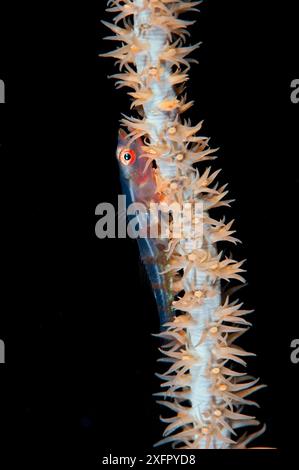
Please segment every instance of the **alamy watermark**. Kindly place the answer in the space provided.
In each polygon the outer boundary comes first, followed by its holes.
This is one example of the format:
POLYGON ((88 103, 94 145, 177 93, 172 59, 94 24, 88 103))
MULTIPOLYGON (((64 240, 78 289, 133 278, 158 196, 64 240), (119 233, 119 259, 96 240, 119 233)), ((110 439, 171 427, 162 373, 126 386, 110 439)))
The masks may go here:
POLYGON ((294 104, 298 104, 299 102, 299 79, 293 79, 290 86, 291 86, 292 91, 290 97, 292 103, 294 104))
POLYGON ((292 351, 290 357, 292 363, 294 364, 298 364, 299 362, 299 339, 293 339, 291 342, 290 346, 292 349, 292 351))
POLYGON ((112 204, 104 201, 96 206, 95 214, 101 217, 97 222, 95 228, 95 233, 98 238, 155 238, 190 239, 202 240, 204 220, 203 211, 203 202, 199 201, 192 203, 189 202, 181 204, 175 202, 169 205, 164 202, 146 204, 136 202, 126 205, 126 196, 119 194, 117 211, 112 204))
POLYGON ((1 338, 0 341, 0 364, 3 363, 5 363, 5 344, 3 340, 1 338))
POLYGON ((5 85, 3 80, 1 78, 0 81, 0 104, 3 103, 5 103, 5 85))

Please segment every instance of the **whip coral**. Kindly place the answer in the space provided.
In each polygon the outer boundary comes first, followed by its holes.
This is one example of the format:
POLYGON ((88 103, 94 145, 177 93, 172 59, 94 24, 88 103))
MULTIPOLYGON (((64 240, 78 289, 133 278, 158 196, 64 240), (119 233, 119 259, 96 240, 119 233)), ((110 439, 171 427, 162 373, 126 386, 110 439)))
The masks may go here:
MULTIPOLYGON (((143 159, 142 174, 139 167, 134 170, 134 184, 141 187, 136 176, 150 172, 151 185, 147 184, 146 203, 156 200, 169 204, 176 202, 192 204, 199 200, 202 205, 202 235, 176 238, 171 230, 168 239, 149 255, 153 246, 140 244, 140 251, 150 277, 155 276, 155 293, 158 305, 163 291, 167 290, 167 301, 164 305, 163 327, 158 336, 164 340, 161 348, 162 360, 170 364, 168 370, 158 376, 162 380, 159 403, 174 413, 171 417, 161 418, 166 424, 164 435, 159 444, 171 443, 176 448, 203 449, 244 448, 264 431, 264 426, 251 435, 239 434, 239 428, 260 424, 254 417, 243 413, 244 405, 257 405, 247 397, 264 386, 245 372, 239 371, 239 366, 246 366, 245 357, 253 355, 234 343, 251 326, 245 317, 250 311, 244 310, 239 300, 232 301, 222 287, 233 279, 244 283, 242 261, 237 261, 217 251, 217 242, 236 243, 240 241, 233 236, 232 221, 214 219, 211 214, 214 208, 231 205, 228 199, 226 185, 220 187, 215 181, 219 172, 203 166, 204 162, 215 159, 215 151, 209 147, 209 139, 201 135, 202 121, 194 125, 182 116, 194 103, 187 101, 184 89, 191 63, 196 61, 189 57, 200 44, 185 46, 186 37, 191 36, 187 28, 195 22, 178 18, 183 13, 197 10, 198 1, 176 0, 109 0, 108 11, 114 15, 113 23, 103 22, 114 34, 107 39, 119 42, 119 46, 102 56, 114 58, 121 71, 113 75, 117 88, 127 87, 132 100, 131 108, 137 114, 123 117, 120 123, 127 132, 121 131, 117 156, 125 166, 143 159), (153 272, 155 262, 159 263, 158 270, 153 272), (165 315, 168 301, 170 316, 165 315), (159 250, 163 250, 163 257, 157 254, 159 250), (167 280, 167 286, 161 277, 167 280)), ((131 196, 136 199, 137 191, 131 190, 131 196)), ((125 169, 127 181, 133 178, 125 169)))

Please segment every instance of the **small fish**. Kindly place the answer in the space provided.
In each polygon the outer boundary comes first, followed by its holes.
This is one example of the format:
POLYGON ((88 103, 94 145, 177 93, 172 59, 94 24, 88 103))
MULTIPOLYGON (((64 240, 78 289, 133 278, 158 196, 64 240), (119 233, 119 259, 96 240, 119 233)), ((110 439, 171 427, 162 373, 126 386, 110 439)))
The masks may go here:
MULTIPOLYGON (((126 133, 122 128, 119 132, 117 152, 117 159, 119 163, 121 183, 123 191, 126 196, 126 201, 127 207, 132 203, 143 203, 148 209, 151 202, 159 202, 159 197, 157 193, 155 170, 149 162, 142 147, 144 146, 142 139, 140 138, 130 143, 126 133)), ((173 299, 171 292, 171 278, 169 273, 161 274, 165 269, 167 262, 166 251, 168 242, 167 239, 157 238, 150 238, 148 236, 137 238, 138 245, 141 259, 146 269, 153 291, 156 300, 161 328, 165 322, 170 321, 172 315, 171 304, 173 299)), ((139 232, 148 233, 150 221, 150 217, 148 213, 143 213, 138 216, 139 232)))

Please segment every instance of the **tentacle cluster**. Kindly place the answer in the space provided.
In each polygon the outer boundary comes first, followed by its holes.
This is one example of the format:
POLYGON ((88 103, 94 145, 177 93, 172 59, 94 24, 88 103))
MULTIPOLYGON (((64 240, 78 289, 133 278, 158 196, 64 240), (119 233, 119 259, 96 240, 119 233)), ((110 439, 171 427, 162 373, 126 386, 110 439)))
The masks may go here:
POLYGON ((234 280, 244 283, 242 263, 217 252, 217 242, 237 243, 232 227, 233 221, 217 220, 211 217, 210 211, 221 206, 229 206, 232 201, 225 199, 228 192, 226 186, 219 186, 215 181, 219 171, 212 172, 210 167, 201 170, 199 164, 216 158, 215 151, 209 147, 209 138, 199 135, 203 122, 193 125, 181 116, 194 104, 187 101, 184 90, 192 60, 189 56, 199 45, 185 46, 185 40, 189 35, 188 28, 193 22, 179 18, 179 14, 196 9, 200 1, 174 0, 109 0, 107 10, 115 15, 113 23, 103 22, 115 34, 107 38, 120 43, 119 47, 103 56, 116 58, 120 71, 113 76, 117 88, 127 87, 132 101, 131 108, 137 112, 135 116, 124 116, 121 122, 128 130, 130 139, 144 138, 144 151, 150 163, 155 160, 158 191, 162 200, 170 204, 174 202, 184 203, 201 202, 203 209, 203 232, 200 237, 187 237, 178 239, 169 234, 168 263, 164 270, 173 274, 173 320, 163 326, 167 328, 159 335, 166 340, 161 348, 162 360, 170 364, 168 370, 160 376, 162 382, 159 402, 173 412, 173 416, 161 419, 167 424, 161 444, 168 443, 180 448, 245 448, 249 442, 264 431, 264 426, 255 434, 239 436, 238 428, 260 424, 254 417, 243 413, 243 406, 257 405, 247 397, 263 386, 237 367, 246 365, 245 358, 252 354, 235 345, 235 341, 247 330, 250 324, 244 317, 249 313, 238 301, 230 301, 229 296, 222 293, 222 283, 234 280))

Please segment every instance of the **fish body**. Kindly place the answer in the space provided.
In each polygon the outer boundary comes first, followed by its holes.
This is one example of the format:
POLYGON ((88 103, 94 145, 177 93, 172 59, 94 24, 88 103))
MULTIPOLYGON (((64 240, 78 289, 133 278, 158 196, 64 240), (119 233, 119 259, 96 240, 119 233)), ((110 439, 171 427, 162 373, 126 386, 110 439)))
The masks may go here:
MULTIPOLYGON (((126 133, 121 129, 119 133, 117 152, 117 158, 120 170, 120 178, 123 192, 126 196, 126 203, 127 207, 133 203, 141 203, 148 209, 152 202, 158 202, 155 170, 146 157, 142 148, 143 144, 142 140, 138 139, 130 143, 126 133)), ((138 237, 137 240, 141 259, 146 269, 147 274, 149 278, 156 302, 160 320, 161 328, 165 322, 170 321, 172 315, 171 310, 172 297, 171 292, 171 279, 169 273, 163 273, 167 263, 167 258, 165 250, 167 249, 167 240, 162 238, 149 238, 150 215, 147 211, 137 215, 139 227, 139 233, 147 234, 147 236, 138 237)))

